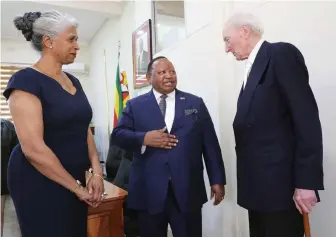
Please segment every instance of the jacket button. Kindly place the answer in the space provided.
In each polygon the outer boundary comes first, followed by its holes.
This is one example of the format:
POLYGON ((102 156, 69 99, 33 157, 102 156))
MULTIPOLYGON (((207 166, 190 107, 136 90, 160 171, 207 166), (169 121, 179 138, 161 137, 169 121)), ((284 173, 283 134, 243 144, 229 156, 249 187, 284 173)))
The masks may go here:
POLYGON ((250 128, 253 126, 250 124, 248 124, 247 127, 250 128))

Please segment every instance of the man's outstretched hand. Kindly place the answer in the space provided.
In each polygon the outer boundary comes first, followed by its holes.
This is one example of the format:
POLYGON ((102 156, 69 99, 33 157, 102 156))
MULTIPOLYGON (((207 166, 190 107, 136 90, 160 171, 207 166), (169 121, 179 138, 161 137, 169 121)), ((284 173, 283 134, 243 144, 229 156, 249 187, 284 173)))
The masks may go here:
POLYGON ((164 128, 159 130, 155 130, 147 132, 144 138, 144 145, 147 146, 158 148, 169 149, 171 149, 177 145, 178 141, 176 138, 176 136, 166 133, 165 134, 166 128, 165 126, 164 128))

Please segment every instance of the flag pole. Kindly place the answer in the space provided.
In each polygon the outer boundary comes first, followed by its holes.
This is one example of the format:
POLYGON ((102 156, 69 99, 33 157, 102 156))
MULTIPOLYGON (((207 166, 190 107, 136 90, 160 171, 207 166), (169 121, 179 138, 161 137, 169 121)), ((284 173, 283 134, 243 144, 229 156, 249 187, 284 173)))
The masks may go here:
POLYGON ((120 50, 121 46, 120 39, 118 42, 118 62, 119 64, 120 54, 120 50))
POLYGON ((106 90, 106 100, 107 110, 107 114, 108 130, 108 136, 110 136, 110 114, 109 103, 108 88, 107 75, 107 71, 106 54, 106 49, 104 49, 104 59, 105 75, 105 82, 106 86, 105 84, 106 90))

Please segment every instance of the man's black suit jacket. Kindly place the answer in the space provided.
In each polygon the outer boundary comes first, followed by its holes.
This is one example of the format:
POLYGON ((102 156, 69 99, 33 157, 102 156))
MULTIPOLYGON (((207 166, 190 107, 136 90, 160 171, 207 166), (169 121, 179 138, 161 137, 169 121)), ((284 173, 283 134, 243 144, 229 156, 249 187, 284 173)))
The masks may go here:
POLYGON ((6 119, 1 119, 1 195, 5 195, 9 194, 9 192, 7 184, 7 172, 8 164, 11 153, 14 148, 19 142, 15 129, 14 124, 10 121, 6 119))
POLYGON ((269 43, 265 41, 260 48, 252 67, 244 90, 242 90, 238 98, 237 111, 233 124, 236 142, 237 166, 238 204, 246 209, 260 211, 277 211, 295 208, 293 197, 295 188, 318 190, 324 190, 323 180, 322 153, 322 134, 317 105, 308 81, 309 77, 303 56, 296 47, 288 43, 269 43))

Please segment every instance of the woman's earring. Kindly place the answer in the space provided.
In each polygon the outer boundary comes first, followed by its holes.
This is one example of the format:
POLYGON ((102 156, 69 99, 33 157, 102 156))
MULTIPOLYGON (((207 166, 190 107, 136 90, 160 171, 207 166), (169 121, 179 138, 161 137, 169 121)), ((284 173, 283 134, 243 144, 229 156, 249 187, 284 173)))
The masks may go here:
POLYGON ((50 46, 50 49, 54 48, 52 47, 54 46, 50 46))

